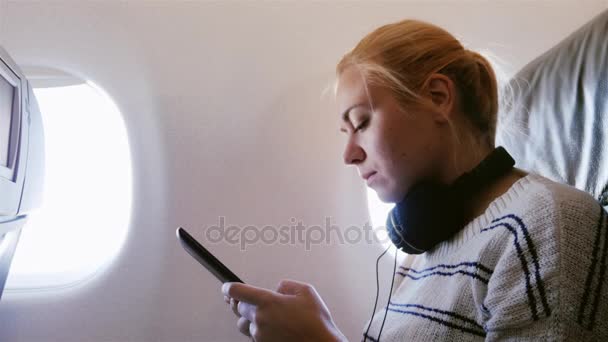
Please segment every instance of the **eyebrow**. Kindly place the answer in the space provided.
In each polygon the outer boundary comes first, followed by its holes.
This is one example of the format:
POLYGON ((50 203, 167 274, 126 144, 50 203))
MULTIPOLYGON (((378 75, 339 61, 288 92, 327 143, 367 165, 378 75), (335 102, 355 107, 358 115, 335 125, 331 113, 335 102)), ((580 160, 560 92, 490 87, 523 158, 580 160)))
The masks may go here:
POLYGON ((358 103, 360 104, 356 104, 350 107, 345 111, 343 112, 342 116, 342 120, 346 122, 349 121, 349 112, 353 109, 360 106, 364 106, 367 104, 363 103, 358 103))

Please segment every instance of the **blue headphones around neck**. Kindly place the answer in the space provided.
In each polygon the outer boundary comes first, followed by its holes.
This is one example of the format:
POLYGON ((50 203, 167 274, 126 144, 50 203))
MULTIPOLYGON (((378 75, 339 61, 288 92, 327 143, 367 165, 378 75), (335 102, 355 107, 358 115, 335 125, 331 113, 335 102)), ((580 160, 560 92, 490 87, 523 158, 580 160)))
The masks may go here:
POLYGON ((439 243, 448 239, 464 227, 467 216, 467 205, 477 193, 513 168, 515 161, 503 147, 497 147, 477 166, 469 172, 463 174, 450 185, 441 184, 432 182, 422 182, 415 185, 410 189, 404 199, 395 206, 389 213, 386 224, 389 237, 397 248, 409 254, 420 254, 429 250, 439 243))

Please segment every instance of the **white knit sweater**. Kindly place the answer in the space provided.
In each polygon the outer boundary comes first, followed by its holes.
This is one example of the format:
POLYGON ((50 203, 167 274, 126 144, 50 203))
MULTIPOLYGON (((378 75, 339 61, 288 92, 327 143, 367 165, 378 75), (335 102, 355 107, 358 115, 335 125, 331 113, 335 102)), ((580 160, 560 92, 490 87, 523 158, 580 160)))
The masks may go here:
MULTIPOLYGON (((483 214, 472 221, 453 238, 420 255, 408 255, 398 267, 387 317, 380 341, 467 341, 471 340, 552 341, 608 341, 608 283, 607 279, 608 232, 607 213, 591 195, 569 186, 553 182, 536 174, 530 173, 513 184, 508 191, 494 200, 483 214)), ((386 306, 376 312, 366 341, 376 341, 386 306)))

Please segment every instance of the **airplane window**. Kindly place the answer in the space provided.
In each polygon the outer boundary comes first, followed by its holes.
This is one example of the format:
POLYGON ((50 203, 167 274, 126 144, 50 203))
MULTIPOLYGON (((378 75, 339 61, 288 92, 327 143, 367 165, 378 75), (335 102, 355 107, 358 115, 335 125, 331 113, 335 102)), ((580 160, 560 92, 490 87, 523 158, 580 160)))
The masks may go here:
POLYGON ((5 293, 73 286, 93 277, 110 264, 120 251, 127 235, 131 212, 132 190, 131 158, 126 128, 121 114, 111 98, 92 83, 34 89, 43 120, 46 148, 46 163, 45 184, 42 207, 31 215, 22 232, 6 284, 5 293))
MULTIPOLYGON (((370 223, 378 239, 384 248, 388 248, 392 242, 390 240, 386 231, 386 221, 389 211, 394 207, 395 203, 383 203, 372 188, 367 187, 367 195, 368 209, 371 221, 370 223)), ((396 249, 392 248, 388 252, 394 255, 396 249)))

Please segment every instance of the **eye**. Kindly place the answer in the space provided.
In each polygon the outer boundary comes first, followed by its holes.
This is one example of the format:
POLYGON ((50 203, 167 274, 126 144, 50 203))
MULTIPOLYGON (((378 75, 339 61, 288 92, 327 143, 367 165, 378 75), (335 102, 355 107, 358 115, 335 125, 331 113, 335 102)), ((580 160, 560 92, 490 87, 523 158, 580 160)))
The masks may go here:
POLYGON ((360 125, 356 127, 355 132, 356 132, 366 127, 368 123, 369 120, 364 120, 366 121, 363 121, 360 125))

